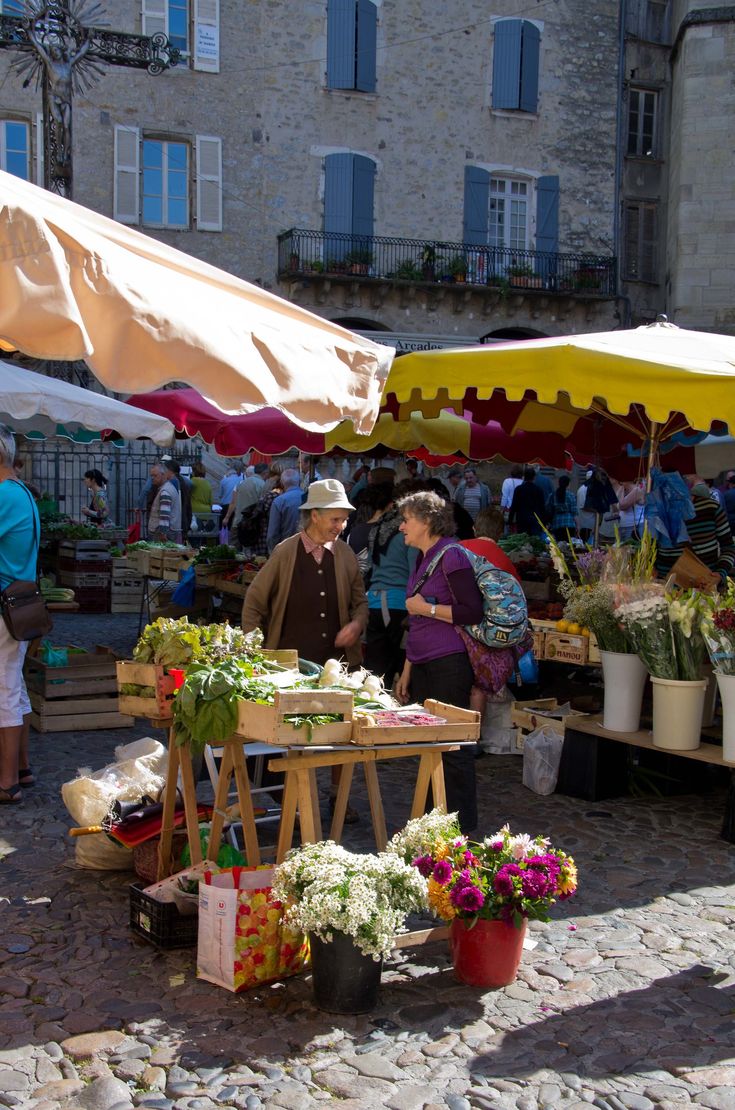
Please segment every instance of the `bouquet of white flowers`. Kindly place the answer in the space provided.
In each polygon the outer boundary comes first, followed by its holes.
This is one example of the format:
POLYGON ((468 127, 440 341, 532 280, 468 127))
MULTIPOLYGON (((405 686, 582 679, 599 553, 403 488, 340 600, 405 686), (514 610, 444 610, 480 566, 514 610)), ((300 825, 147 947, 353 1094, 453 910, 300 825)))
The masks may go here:
POLYGON ((704 597, 698 591, 668 592, 663 583, 651 582, 632 587, 617 587, 615 613, 630 637, 635 649, 653 677, 692 682, 700 678, 705 649, 701 628, 705 607, 704 597))
POLYGON ((395 935, 404 925, 406 914, 426 908, 427 882, 416 870, 394 854, 353 854, 330 840, 294 849, 275 870, 273 897, 290 905, 285 916, 286 922, 329 943, 337 931, 350 936, 361 951, 377 960, 387 956, 393 947, 395 935))

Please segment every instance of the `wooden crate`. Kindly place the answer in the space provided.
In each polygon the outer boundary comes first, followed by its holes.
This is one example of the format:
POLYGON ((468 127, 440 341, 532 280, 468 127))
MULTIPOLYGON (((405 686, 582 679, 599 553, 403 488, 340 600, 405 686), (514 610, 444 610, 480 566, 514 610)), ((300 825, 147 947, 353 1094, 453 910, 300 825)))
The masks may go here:
POLYGON ((142 597, 134 598, 133 597, 125 598, 117 597, 113 592, 110 602, 110 613, 139 613, 141 608, 142 597))
POLYGON ((571 635, 560 632, 547 632, 545 638, 545 659, 569 664, 582 665, 587 664, 589 641, 588 637, 580 635, 571 635))
POLYGON ((601 659, 599 646, 594 634, 590 634, 588 645, 588 663, 593 664, 601 664, 601 659))
POLYGON ((60 585, 66 587, 74 589, 100 589, 105 590, 109 588, 111 583, 111 578, 109 573, 79 573, 69 572, 62 570, 59 574, 60 585))
POLYGON ((240 564, 236 561, 204 563, 195 564, 195 577, 197 585, 203 585, 214 586, 217 580, 237 569, 240 564))
POLYGON ((522 580, 521 584, 524 594, 528 600, 549 600, 551 593, 551 585, 550 578, 542 581, 530 580, 522 580))
POLYGON ((263 649, 262 653, 265 658, 274 662, 287 669, 298 670, 299 662, 298 651, 295 649, 263 649))
POLYGON ((79 558, 84 560, 102 558, 109 559, 109 549, 110 545, 107 540, 91 539, 87 540, 62 540, 59 545, 59 553, 72 559, 79 558))
POLYGON ((216 591, 240 598, 244 598, 248 589, 248 584, 231 581, 220 577, 216 577, 213 582, 213 586, 216 591))
POLYGON ((129 570, 133 571, 141 575, 148 575, 150 563, 150 550, 144 549, 128 550, 126 559, 129 570))
POLYGON ((193 563, 193 556, 188 552, 181 552, 162 548, 158 551, 154 550, 149 552, 149 576, 178 580, 179 572, 188 568, 193 563))
POLYGON ((40 733, 131 727, 134 723, 134 718, 121 712, 116 695, 104 695, 51 699, 44 698, 32 689, 29 693, 32 710, 30 717, 31 725, 40 733))
POLYGON ((121 689, 122 685, 130 683, 154 688, 155 694, 153 698, 149 698, 119 693, 120 711, 134 716, 155 719, 169 719, 172 714, 171 705, 175 691, 174 680, 161 665, 118 660, 116 666, 117 691, 121 689))
POLYGON ((374 746, 383 744, 466 741, 477 741, 480 737, 481 716, 479 712, 465 709, 430 699, 426 699, 423 707, 426 712, 446 719, 446 724, 426 725, 414 725, 383 727, 377 726, 358 716, 353 719, 352 742, 359 745, 374 746))
POLYGON ((262 705, 249 701, 238 701, 238 721, 236 733, 248 739, 283 746, 330 745, 350 742, 353 725, 353 694, 349 691, 285 690, 276 692, 273 705, 262 705), (288 714, 342 714, 343 721, 313 726, 309 731, 306 726, 297 729, 283 717, 288 714))
POLYGON ((555 717, 547 715, 560 707, 556 698, 549 698, 530 701, 514 701, 511 710, 511 724, 516 728, 515 743, 516 750, 521 751, 528 735, 538 727, 547 727, 560 735, 564 736, 567 721, 576 720, 589 715, 573 709, 566 717, 555 717))
POLYGON ((115 666, 118 657, 108 647, 98 646, 93 652, 70 655, 68 665, 63 667, 51 667, 36 656, 26 658, 25 669, 26 682, 29 692, 33 690, 48 699, 86 696, 117 692, 117 684, 115 666))

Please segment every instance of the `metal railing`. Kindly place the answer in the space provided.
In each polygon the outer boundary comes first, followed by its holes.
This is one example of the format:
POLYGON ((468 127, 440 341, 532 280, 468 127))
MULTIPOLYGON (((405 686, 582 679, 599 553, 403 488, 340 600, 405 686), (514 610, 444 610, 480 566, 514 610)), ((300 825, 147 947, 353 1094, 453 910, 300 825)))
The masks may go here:
POLYGON ((504 293, 525 288, 578 296, 613 297, 616 289, 616 258, 588 254, 533 251, 430 240, 355 235, 291 228, 278 236, 278 276, 355 278, 427 284, 447 283, 490 286, 504 293))

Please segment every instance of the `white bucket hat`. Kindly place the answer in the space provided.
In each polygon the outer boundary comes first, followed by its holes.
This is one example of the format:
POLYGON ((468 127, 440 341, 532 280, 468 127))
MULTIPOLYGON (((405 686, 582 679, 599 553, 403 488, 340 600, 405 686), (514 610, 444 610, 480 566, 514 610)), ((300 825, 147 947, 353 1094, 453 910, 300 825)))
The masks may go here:
POLYGON ((348 500, 344 486, 340 481, 332 478, 313 482, 308 487, 307 499, 301 506, 302 510, 323 509, 342 509, 351 511, 355 508, 348 500))

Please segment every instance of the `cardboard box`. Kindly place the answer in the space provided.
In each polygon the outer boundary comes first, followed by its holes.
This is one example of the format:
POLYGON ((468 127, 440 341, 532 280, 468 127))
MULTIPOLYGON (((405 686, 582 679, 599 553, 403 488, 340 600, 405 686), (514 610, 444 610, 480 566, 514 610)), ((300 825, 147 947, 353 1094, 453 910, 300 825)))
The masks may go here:
POLYGON ((517 751, 522 751, 526 736, 539 727, 548 727, 560 735, 564 736, 567 721, 588 715, 575 709, 563 717, 549 715, 559 708, 559 704, 556 698, 549 698, 530 701, 515 701, 511 708, 511 722, 516 728, 515 746, 517 751))
POLYGON ((545 659, 569 664, 582 665, 587 664, 589 643, 588 637, 553 631, 548 631, 545 637, 545 659))

